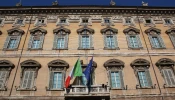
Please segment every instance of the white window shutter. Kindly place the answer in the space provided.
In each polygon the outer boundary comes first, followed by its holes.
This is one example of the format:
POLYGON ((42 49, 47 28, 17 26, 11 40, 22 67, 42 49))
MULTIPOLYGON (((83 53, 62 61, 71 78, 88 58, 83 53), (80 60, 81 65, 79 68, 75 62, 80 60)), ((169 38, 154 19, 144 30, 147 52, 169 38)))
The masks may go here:
POLYGON ((120 77, 121 89, 124 89, 124 82, 123 77, 123 73, 124 72, 120 71, 119 72, 120 77))
POLYGON ((21 84, 22 89, 23 88, 27 88, 27 85, 30 72, 29 71, 25 71, 23 75, 23 80, 21 84))
POLYGON ((7 76, 7 71, 0 71, 0 88, 4 88, 6 82, 7 76))
POLYGON ((127 33, 126 36, 129 49, 130 48, 132 48, 132 46, 130 42, 130 37, 127 33))
POLYGON ((141 40, 139 35, 136 35, 137 41, 140 48, 142 47, 142 45, 141 40))
POLYGON ((113 35, 113 37, 115 45, 114 45, 117 49, 118 45, 117 35, 113 35))
POLYGON ((174 47, 175 49, 175 34, 169 34, 169 36, 171 40, 174 47))
POLYGON ((53 49, 57 49, 57 45, 58 35, 56 34, 54 34, 54 38, 53 45, 53 49))
POLYGON ((163 40, 161 36, 159 35, 158 34, 158 38, 162 47, 162 48, 166 48, 163 40))
POLYGON ((49 87, 51 89, 53 89, 53 84, 54 72, 51 71, 50 74, 49 87))
POLYGON ((44 38, 45 37, 43 33, 40 37, 40 41, 39 48, 42 49, 43 48, 44 38))
POLYGON ((33 84, 34 80, 33 82, 34 78, 34 71, 29 71, 29 75, 27 84, 27 88, 32 88, 33 86, 33 84))
POLYGON ((162 71, 166 85, 169 86, 171 85, 170 79, 169 79, 167 70, 165 69, 162 70, 162 71))
POLYGON ((16 40, 15 49, 18 49, 19 43, 20 45, 21 36, 22 35, 18 36, 17 36, 16 40))
POLYGON ((145 71, 148 84, 149 88, 150 87, 152 86, 152 82, 150 73, 148 69, 146 70, 145 71))
POLYGON ((68 32, 64 37, 65 43, 64 44, 64 48, 67 49, 68 47, 68 32))
POLYGON ((154 43, 153 40, 152 36, 150 35, 148 35, 149 41, 150 39, 150 43, 152 47, 152 48, 156 48, 154 43))
POLYGON ((112 80, 111 75, 111 71, 109 69, 108 74, 109 84, 112 89, 112 80))
POLYGON ((28 44, 28 49, 31 49, 32 48, 33 40, 34 36, 32 35, 30 35, 30 38, 28 44))
POLYGON ((3 47, 5 49, 7 49, 11 36, 7 36, 6 40, 3 47))
POLYGON ((79 48, 82 48, 82 35, 79 35, 79 48))

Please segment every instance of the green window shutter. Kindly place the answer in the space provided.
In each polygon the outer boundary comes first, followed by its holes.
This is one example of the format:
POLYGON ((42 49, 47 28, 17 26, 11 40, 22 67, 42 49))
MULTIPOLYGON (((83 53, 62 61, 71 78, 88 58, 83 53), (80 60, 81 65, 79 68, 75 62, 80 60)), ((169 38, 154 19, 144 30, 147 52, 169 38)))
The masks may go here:
POLYGON ((56 34, 54 34, 54 38, 53 45, 53 49, 57 49, 57 43, 58 35, 56 34))
POLYGON ((34 71, 29 71, 29 75, 27 84, 27 88, 32 88, 33 86, 34 81, 33 83, 34 77, 34 71))
POLYGON ((107 38, 105 37, 107 37, 104 33, 103 37, 104 41, 104 47, 107 48, 107 38))
POLYGON ((137 41, 140 48, 142 47, 142 45, 141 40, 139 35, 136 35, 137 41))
POLYGON ((130 42, 130 36, 127 34, 126 36, 129 49, 130 48, 132 48, 132 46, 130 42))
POLYGON ((118 47, 118 44, 117 35, 113 35, 113 37, 115 45, 113 46, 118 47))
POLYGON ((91 34, 89 35, 90 41, 90 48, 93 48, 93 35, 91 34))
POLYGON ((79 48, 82 48, 82 35, 79 35, 79 48))
POLYGON ((43 48, 44 38, 45 37, 43 33, 40 37, 40 43, 39 48, 42 49, 43 48))
POLYGON ((119 71, 120 78, 121 88, 122 89, 124 89, 124 84, 123 75, 122 71, 119 71))
POLYGON ((67 49, 68 47, 68 35, 67 33, 64 37, 65 41, 64 48, 67 49))
POLYGON ((15 49, 17 49, 19 45, 21 38, 21 36, 17 36, 15 47, 15 49))
POLYGON ((7 36, 6 40, 4 44, 3 49, 7 49, 11 36, 7 36))
POLYGON ((158 34, 158 38, 162 47, 162 48, 166 48, 163 40, 161 36, 159 35, 158 34))
POLYGON ((156 48, 154 44, 153 39, 151 35, 148 35, 149 41, 150 39, 150 43, 152 47, 152 48, 156 48))
POLYGON ((54 72, 51 71, 50 73, 50 77, 49 86, 50 89, 53 89, 53 78, 54 72))
POLYGON ((33 40, 34 36, 32 35, 31 34, 28 45, 28 49, 31 49, 32 48, 33 40))
POLYGON ((175 34, 169 34, 169 36, 171 40, 174 47, 175 49, 175 34))
POLYGON ((147 79, 148 85, 150 88, 153 84, 152 83, 151 76, 148 69, 146 70, 145 71, 147 79))

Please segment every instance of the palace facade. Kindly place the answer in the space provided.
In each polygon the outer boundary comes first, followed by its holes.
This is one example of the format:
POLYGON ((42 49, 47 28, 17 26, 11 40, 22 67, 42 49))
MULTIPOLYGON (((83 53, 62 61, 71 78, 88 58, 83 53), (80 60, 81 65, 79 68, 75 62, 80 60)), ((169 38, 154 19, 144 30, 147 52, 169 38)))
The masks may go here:
POLYGON ((138 7, 120 6, 43 6, 27 7, 19 6, 17 7, 0 7, 0 60, 0 99, 5 100, 78 100, 151 100, 175 100, 175 22, 175 7, 156 7, 142 6, 138 7), (65 89, 64 84, 65 80, 79 57, 83 70, 84 70, 93 55, 93 70, 91 76, 90 86, 88 87, 82 84, 81 77, 78 77, 73 79, 69 88, 65 89))

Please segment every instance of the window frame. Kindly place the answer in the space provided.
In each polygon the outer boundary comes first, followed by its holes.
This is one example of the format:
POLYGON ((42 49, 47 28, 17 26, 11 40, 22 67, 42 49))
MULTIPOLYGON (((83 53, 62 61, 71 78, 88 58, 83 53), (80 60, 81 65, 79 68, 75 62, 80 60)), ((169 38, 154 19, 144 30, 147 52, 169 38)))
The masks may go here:
POLYGON ((0 27, 3 27, 5 23, 5 18, 0 18, 2 21, 0 24, 0 27))
POLYGON ((36 19, 34 25, 35 27, 40 26, 47 26, 47 17, 39 17, 37 18, 36 19), (44 22, 43 23, 39 23, 39 20, 43 20, 44 22))
POLYGON ((155 23, 153 19, 154 18, 144 18, 144 26, 147 27, 147 26, 150 27, 155 27, 155 23), (147 23, 146 20, 150 20, 150 23, 147 23))
POLYGON ((126 26, 135 26, 135 23, 133 18, 131 17, 124 17, 123 20, 123 25, 126 26), (126 19, 130 19, 130 23, 126 23, 126 19))
POLYGON ((80 18, 79 26, 86 26, 84 25, 91 26, 92 25, 92 21, 91 18, 80 18), (83 20, 88 20, 88 22, 86 23, 83 22, 83 20))
POLYGON ((56 24, 56 26, 69 26, 69 18, 58 18, 56 24), (64 19, 65 21, 65 23, 62 23, 61 20, 64 19))
MULTIPOLYGON (((172 81, 170 77, 168 77, 171 82, 171 86, 167 81, 168 81, 164 71, 167 70, 171 71, 172 77, 175 83, 175 76, 174 70, 170 67, 164 67, 161 69, 161 73, 164 79, 165 85, 165 87, 175 87, 175 84, 173 85, 172 81)), ((169 75, 168 74, 168 76, 169 76, 169 75)))
POLYGON ((21 27, 19 26, 25 27, 25 24, 26 18, 16 18, 13 24, 13 27, 21 27), (22 20, 22 23, 18 23, 18 20, 22 20))
POLYGON ((164 26, 173 26, 174 24, 173 20, 170 18, 164 18, 162 19, 163 21, 164 26), (165 20, 169 20, 170 22, 168 25, 165 20))
POLYGON ((173 28, 170 29, 165 32, 168 34, 168 35, 171 41, 174 48, 175 50, 175 29, 173 28))

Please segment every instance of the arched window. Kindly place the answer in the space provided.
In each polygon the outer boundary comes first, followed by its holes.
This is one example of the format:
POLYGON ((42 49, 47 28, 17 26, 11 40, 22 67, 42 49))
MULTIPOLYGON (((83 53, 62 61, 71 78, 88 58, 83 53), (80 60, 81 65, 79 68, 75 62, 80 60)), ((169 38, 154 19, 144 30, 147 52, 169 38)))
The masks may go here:
POLYGON ((174 74, 175 70, 175 61, 172 60, 168 58, 162 58, 156 62, 156 65, 159 69, 160 70, 165 82, 165 87, 175 87, 175 72, 174 74))
POLYGON ((101 30, 102 35, 103 33, 104 43, 104 49, 119 49, 118 46, 117 35, 116 35, 118 32, 118 30, 110 27, 107 27, 101 30))
POLYGON ((84 26, 84 27, 77 30, 77 32, 79 35, 79 48, 77 49, 94 49, 93 44, 93 38, 94 30, 89 28, 86 26, 84 26))
POLYGON ((174 47, 175 49, 175 28, 170 28, 172 29, 168 29, 166 32, 169 36, 171 40, 174 47))
POLYGON ((54 49, 68 49, 68 35, 70 34, 70 30, 63 27, 61 27, 53 30, 54 36, 53 50, 54 49))
POLYGON ((144 31, 146 32, 144 33, 148 34, 148 35, 152 48, 158 48, 156 49, 161 48, 166 48, 162 38, 160 35, 161 34, 161 30, 159 29, 154 28, 150 28, 144 31))
POLYGON ((128 28, 122 31, 126 34, 126 37, 129 49, 141 49, 142 47, 142 45, 141 40, 139 35, 140 31, 141 30, 131 27, 128 28))
POLYGON ((116 59, 111 59, 107 61, 104 63, 104 66, 108 72, 109 85, 110 85, 112 89, 124 89, 124 85, 123 74, 124 62, 120 60, 116 59))
POLYGON ((4 45, 3 49, 6 50, 17 50, 21 39, 21 37, 24 33, 24 31, 20 29, 16 28, 12 28, 14 29, 11 29, 7 31, 8 33, 8 35, 4 44, 4 45))
POLYGON ((20 86, 15 89, 20 90, 24 90, 35 91, 36 89, 35 82, 36 76, 37 78, 38 71, 41 66, 37 61, 33 60, 25 60, 27 61, 22 61, 24 62, 20 63, 21 67, 21 79, 20 86))
POLYGON ((36 28, 31 30, 30 31, 31 34, 30 39, 28 45, 28 49, 30 50, 34 49, 34 50, 38 49, 42 49, 43 47, 44 40, 45 34, 48 32, 44 29, 40 28, 36 28))
POLYGON ((137 84, 137 88, 154 88, 152 86, 152 82, 151 77, 149 71, 150 64, 149 61, 148 61, 145 59, 140 58, 142 59, 138 59, 134 60, 131 64, 132 69, 133 68, 139 84, 137 84))
POLYGON ((10 61, 6 60, 0 60, 0 90, 2 91, 6 91, 7 90, 6 86, 7 87, 6 85, 8 84, 6 84, 10 75, 10 73, 12 69, 13 67, 14 69, 14 63, 13 65, 10 61))
POLYGON ((57 59, 59 60, 54 60, 48 63, 49 71, 50 75, 49 82, 49 87, 48 85, 47 90, 59 90, 64 88, 65 76, 66 71, 69 67, 69 64, 66 62, 62 60, 61 60, 57 59))

